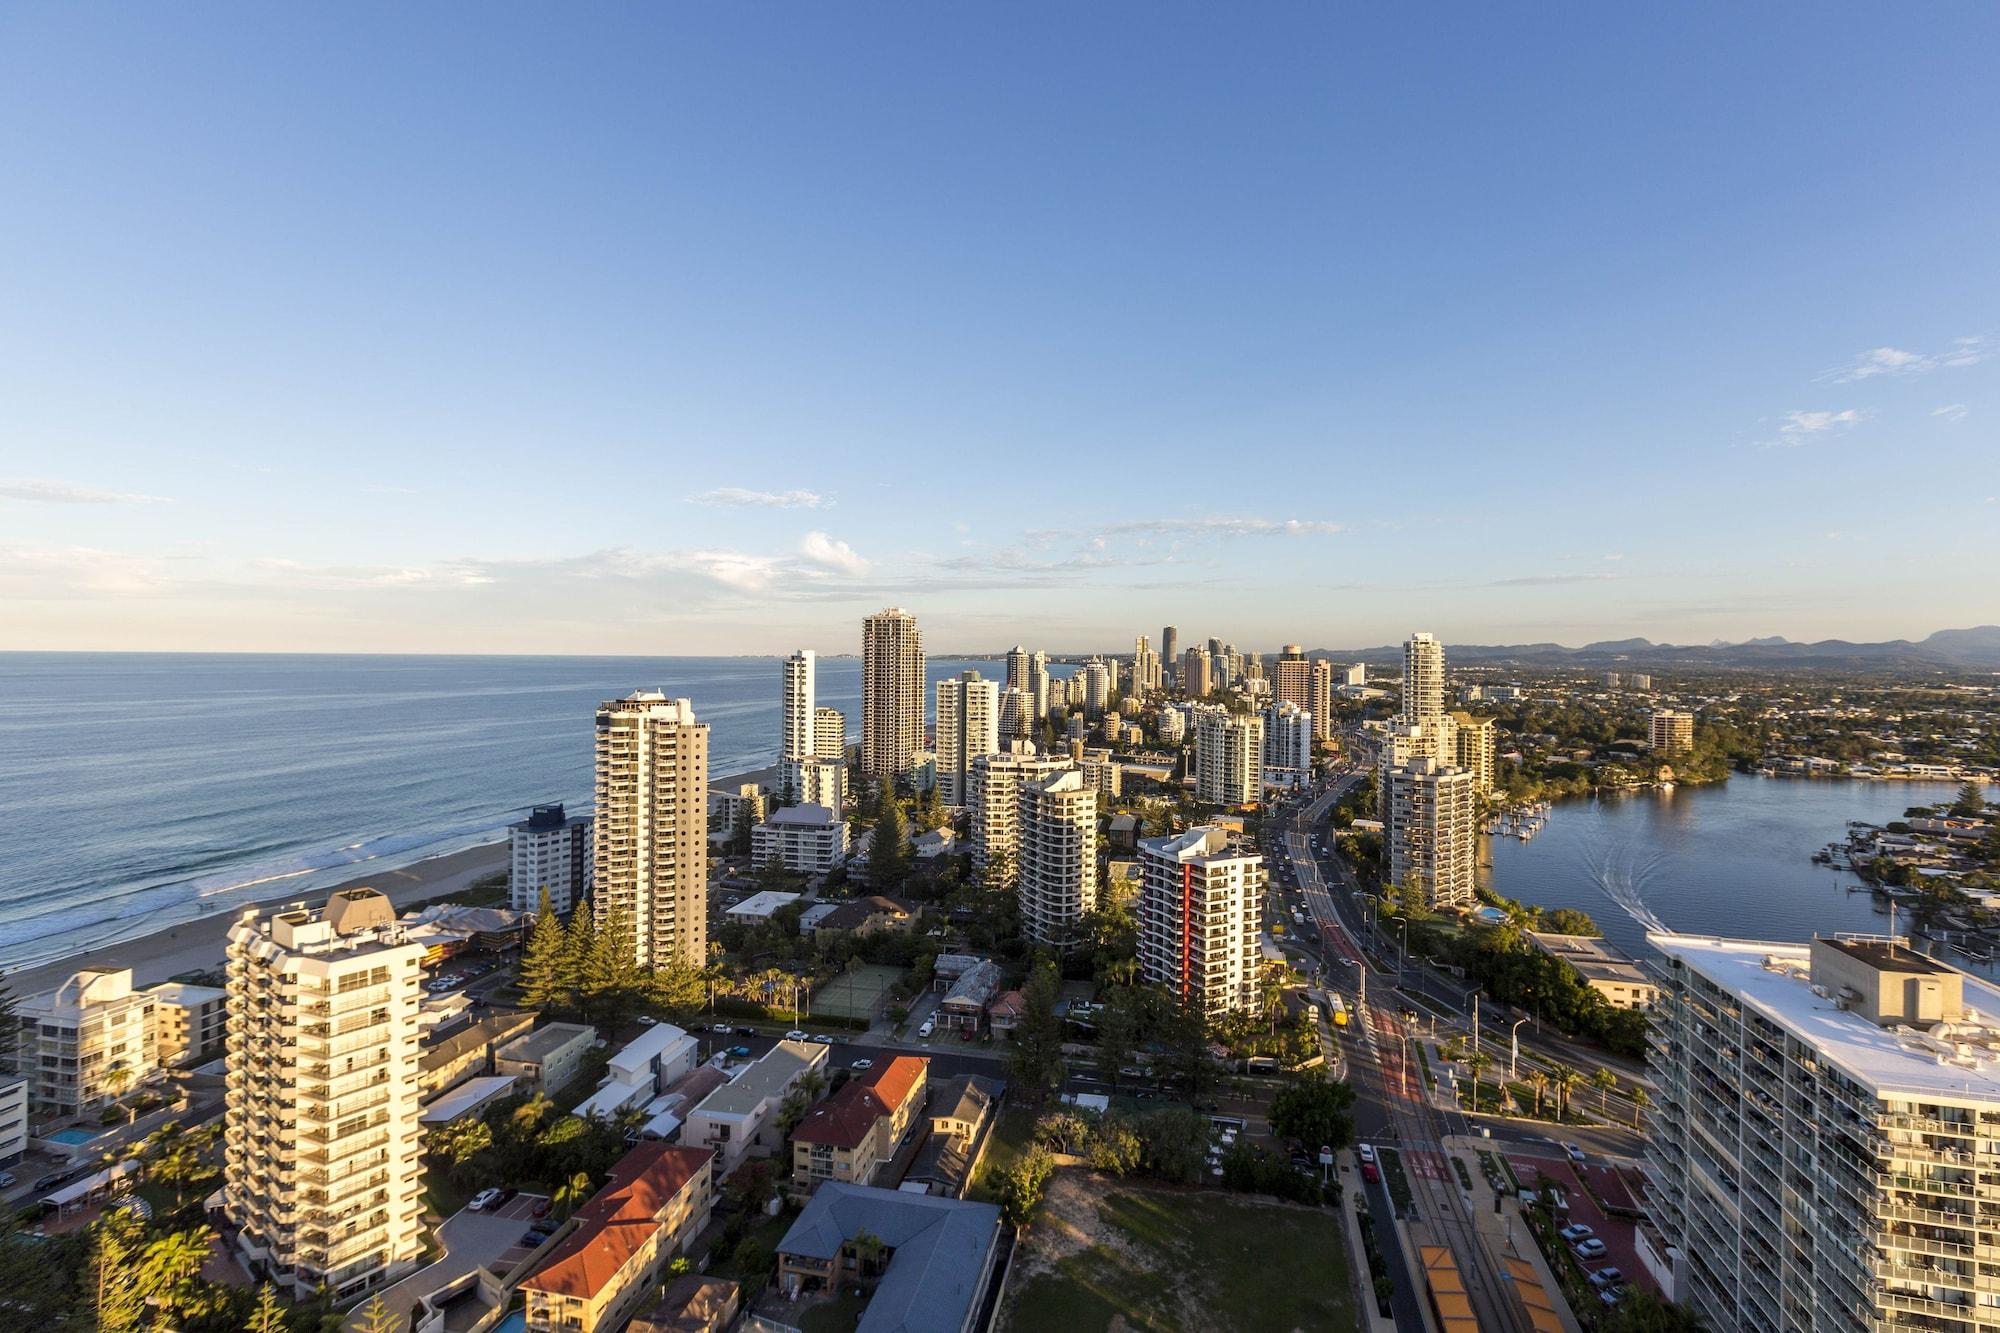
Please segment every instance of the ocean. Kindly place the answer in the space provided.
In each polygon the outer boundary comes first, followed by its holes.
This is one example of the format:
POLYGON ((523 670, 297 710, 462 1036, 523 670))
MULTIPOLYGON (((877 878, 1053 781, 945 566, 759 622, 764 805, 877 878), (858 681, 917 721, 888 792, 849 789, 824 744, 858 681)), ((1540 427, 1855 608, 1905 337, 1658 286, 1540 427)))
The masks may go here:
MULTIPOLYGON (((776 761, 782 659, 0 653, 0 968, 30 965, 294 891, 302 898, 360 874, 360 862, 392 867, 486 843, 535 804, 559 801, 586 812, 591 802, 592 717, 597 703, 645 687, 692 700, 697 717, 711 726, 711 778, 759 769, 776 761)), ((858 735, 861 662, 854 656, 818 662, 817 701, 846 713, 850 738, 858 735)), ((997 661, 933 659, 932 681, 975 666, 991 679, 1005 676, 997 661)))

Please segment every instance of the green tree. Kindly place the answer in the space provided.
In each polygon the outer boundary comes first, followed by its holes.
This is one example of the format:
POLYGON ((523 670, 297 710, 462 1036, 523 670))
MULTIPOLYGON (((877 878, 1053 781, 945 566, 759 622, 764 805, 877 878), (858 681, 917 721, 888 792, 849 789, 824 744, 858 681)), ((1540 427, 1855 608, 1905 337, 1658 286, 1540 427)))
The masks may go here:
POLYGON ((1422 874, 1419 870, 1411 868, 1396 889, 1397 911, 1408 920, 1413 922, 1425 919, 1430 915, 1428 895, 1422 874))
POLYGON ((1590 1083, 1600 1092, 1600 1115, 1608 1115, 1608 1096, 1617 1088, 1617 1078, 1614 1072, 1607 1068, 1601 1066, 1591 1071, 1590 1083))
POLYGON ((613 904, 597 924, 579 979, 579 992, 585 1008, 606 1022, 615 1022, 628 1015, 643 988, 643 980, 635 955, 635 944, 630 925, 619 908, 613 904))
POLYGON ((899 891, 907 875, 911 852, 908 840, 908 826, 901 804, 894 795, 885 790, 882 796, 880 814, 874 827, 867 863, 871 887, 878 893, 893 894, 899 891))
POLYGON ((1137 1046, 1139 1034, 1139 1021, 1133 992, 1127 988, 1113 992, 1097 1015, 1096 1051, 1099 1064, 1115 1088, 1119 1084, 1122 1069, 1129 1065, 1137 1046))
POLYGON ((1977 780, 1968 780, 1963 783, 1951 808, 1953 814, 1961 817, 1976 818, 1984 814, 1985 804, 1983 786, 1977 780))
POLYGON ((1567 1118, 1570 1097, 1573 1092, 1583 1081, 1583 1075, 1576 1069, 1560 1064, 1551 1067, 1551 1081, 1558 1093, 1558 1112, 1557 1117, 1559 1121, 1567 1118))
POLYGON ((1053 1157, 1046 1148, 1034 1146, 1002 1176, 999 1189, 1001 1207, 1008 1222, 1018 1230, 1024 1230, 1039 1207, 1043 1197, 1047 1181, 1054 1168, 1053 1157))
POLYGON ((1697 1315, 1687 1307, 1669 1302, 1655 1293, 1631 1286, 1626 1291, 1626 1297, 1600 1318, 1596 1325, 1600 1333, 1705 1333, 1706 1327, 1697 1315))
POLYGON ((201 1269, 216 1239, 214 1231, 205 1225, 189 1229, 170 1232, 153 1240, 144 1247, 140 1257, 138 1279, 152 1305, 181 1317, 168 1323, 170 1327, 189 1317, 206 1313, 216 1305, 215 1296, 201 1280, 201 1269))
POLYGON ((651 1000, 667 1011, 671 1018, 683 1022, 702 1008, 706 1002, 708 981, 702 969, 698 969, 677 958, 653 971, 648 989, 651 1000))
POLYGON ((563 1217, 568 1217, 590 1197, 594 1191, 593 1179, 588 1173, 579 1171, 573 1174, 556 1189, 553 1200, 554 1206, 563 1217))
POLYGON ((378 1290, 358 1313, 355 1326, 359 1333, 399 1333, 403 1323, 389 1308, 378 1290))
POLYGON ((576 906, 571 915, 564 936, 563 960, 560 975, 568 979, 575 1003, 580 1002, 586 964, 596 949, 596 913, 594 905, 587 901, 576 906))
POLYGON ((1632 1091, 1631 1098, 1634 1109, 1633 1120, 1633 1127, 1636 1132, 1640 1127, 1640 1116, 1642 1111, 1651 1105, 1651 1097, 1643 1087, 1635 1087, 1632 1091))
POLYGON ((1353 1107, 1356 1095, 1349 1084, 1331 1081, 1314 1072, 1292 1078, 1274 1097, 1269 1111, 1272 1130, 1282 1137, 1297 1141, 1312 1152, 1326 1145, 1337 1150, 1348 1145, 1354 1138, 1353 1107))
POLYGON ((1038 1102, 1061 1083, 1065 1070, 1062 1052, 1062 1025, 1054 1010, 1060 990, 1060 978, 1053 960, 1045 955, 1037 959, 1024 992, 1024 1009, 1014 1034, 1014 1046, 1008 1057, 1009 1070, 1019 1085, 1029 1092, 1031 1100, 1038 1102))
POLYGON ((93 1227, 88 1274, 90 1307, 99 1333, 139 1333, 145 1310, 145 1291, 139 1277, 142 1247, 141 1229, 137 1221, 122 1208, 106 1212, 93 1227))
POLYGON ((1091 1168, 1115 1176, 1125 1176, 1138 1168, 1143 1147, 1139 1137, 1127 1121, 1119 1118, 1107 1118, 1098 1125, 1090 1140, 1087 1157, 1091 1168))
POLYGON ((283 1306, 279 1301, 274 1287, 267 1281, 259 1285, 257 1299, 244 1328, 244 1333, 286 1333, 286 1320, 283 1306))
POLYGON ((574 977, 567 974, 568 953, 564 931, 547 890, 543 888, 535 921, 522 951, 518 971, 523 1003, 531 1008, 544 1009, 567 1005, 574 987, 574 977))

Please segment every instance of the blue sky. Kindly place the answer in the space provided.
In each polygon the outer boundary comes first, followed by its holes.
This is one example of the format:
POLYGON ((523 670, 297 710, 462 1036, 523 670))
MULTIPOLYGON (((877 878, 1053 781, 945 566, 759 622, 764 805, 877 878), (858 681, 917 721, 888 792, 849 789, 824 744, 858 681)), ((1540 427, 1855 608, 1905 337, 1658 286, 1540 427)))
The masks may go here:
POLYGON ((862 613, 895 602, 920 615, 934 651, 1118 647, 1164 623, 1248 645, 1366 646, 1427 627, 1454 641, 1904 636, 2000 618, 2000 79, 2000 11, 1988 5, 1884 6, 806 5, 12 6, 0 12, 0 648, 677 652, 853 649, 862 613))

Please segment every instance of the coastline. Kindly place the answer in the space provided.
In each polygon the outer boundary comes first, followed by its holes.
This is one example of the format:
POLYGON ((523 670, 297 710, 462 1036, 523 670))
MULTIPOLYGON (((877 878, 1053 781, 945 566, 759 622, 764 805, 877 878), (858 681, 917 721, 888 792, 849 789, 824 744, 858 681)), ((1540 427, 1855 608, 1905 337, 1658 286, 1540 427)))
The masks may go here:
MULTIPOLYGON (((243 913, 254 908, 260 914, 301 901, 301 895, 294 893, 244 903, 235 910, 182 922, 6 973, 3 981, 17 999, 46 993, 85 967, 132 968, 135 986, 151 986, 178 974, 215 967, 223 961, 228 930, 243 913)), ((360 873, 329 888, 303 897, 311 905, 323 904, 333 892, 370 886, 387 894, 399 913, 412 903, 463 892, 479 879, 508 869, 508 839, 504 836, 474 847, 360 873)), ((737 786, 750 782, 768 783, 776 778, 776 765, 710 780, 711 787, 737 786)))

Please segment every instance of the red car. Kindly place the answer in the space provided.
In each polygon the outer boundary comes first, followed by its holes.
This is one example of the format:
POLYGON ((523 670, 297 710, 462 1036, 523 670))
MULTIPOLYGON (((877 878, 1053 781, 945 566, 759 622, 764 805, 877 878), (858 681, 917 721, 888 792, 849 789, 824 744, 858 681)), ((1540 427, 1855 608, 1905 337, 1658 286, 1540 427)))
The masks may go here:
POLYGON ((1380 1176, 1378 1167, 1372 1163, 1364 1163, 1362 1167, 1362 1173, 1364 1180, 1370 1183, 1379 1182, 1380 1176))
POLYGON ((549 1213, 552 1202, 547 1198, 542 1198, 533 1206, 532 1215, 537 1218, 545 1217, 549 1213))

